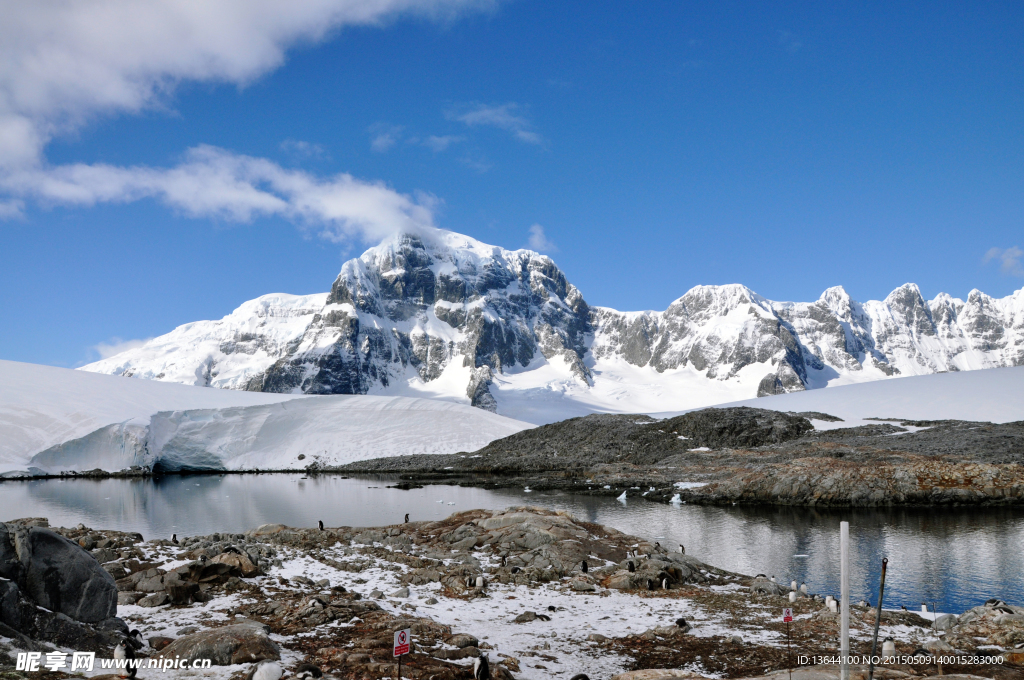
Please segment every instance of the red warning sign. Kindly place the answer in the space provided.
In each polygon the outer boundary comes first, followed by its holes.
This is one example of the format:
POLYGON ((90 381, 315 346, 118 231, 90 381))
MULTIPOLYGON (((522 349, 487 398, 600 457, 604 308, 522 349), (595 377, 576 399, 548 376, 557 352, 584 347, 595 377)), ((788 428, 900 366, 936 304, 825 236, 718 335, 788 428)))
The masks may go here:
POLYGON ((402 655, 409 654, 410 650, 411 629, 404 629, 394 633, 394 649, 393 656, 397 657, 402 655))
POLYGON ((788 623, 793 621, 793 616, 791 608, 783 608, 783 621, 788 623))

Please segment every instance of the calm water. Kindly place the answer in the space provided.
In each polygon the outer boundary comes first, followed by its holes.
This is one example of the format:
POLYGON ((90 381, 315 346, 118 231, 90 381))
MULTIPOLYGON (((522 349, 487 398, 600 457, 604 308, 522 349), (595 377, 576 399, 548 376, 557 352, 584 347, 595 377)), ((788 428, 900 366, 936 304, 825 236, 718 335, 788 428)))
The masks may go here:
POLYGON ((919 610, 921 602, 935 603, 941 611, 960 612, 993 596, 1024 606, 1024 510, 882 510, 828 511, 803 508, 777 508, 674 506, 631 500, 627 502, 566 494, 435 486, 405 491, 386 488, 387 479, 325 477, 302 479, 293 475, 227 475, 223 476, 178 476, 141 480, 47 480, 0 483, 0 518, 47 517, 53 525, 71 526, 81 522, 91 527, 138 531, 147 538, 243 531, 267 523, 313 527, 320 518, 329 526, 374 526, 400 522, 407 511, 413 520, 438 519, 460 510, 529 504, 569 511, 578 517, 661 542, 673 549, 683 542, 688 552, 718 567, 747 574, 774 574, 780 582, 806 581, 812 591, 838 594, 839 521, 851 521, 852 597, 875 600, 881 557, 889 557, 885 606, 919 610))

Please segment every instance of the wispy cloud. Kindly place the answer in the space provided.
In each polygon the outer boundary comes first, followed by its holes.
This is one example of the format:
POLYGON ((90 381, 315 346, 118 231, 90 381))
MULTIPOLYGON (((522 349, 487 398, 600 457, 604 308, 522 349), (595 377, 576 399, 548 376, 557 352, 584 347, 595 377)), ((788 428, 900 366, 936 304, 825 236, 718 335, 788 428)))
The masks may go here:
POLYGON ((302 158, 314 158, 318 159, 330 157, 322 145, 300 140, 286 139, 280 144, 280 148, 286 153, 292 156, 302 158))
POLYGON ((1022 257, 1024 257, 1024 250, 1016 246, 1012 246, 1005 249, 994 247, 988 250, 983 259, 986 264, 992 261, 998 261, 1001 271, 1005 274, 1015 276, 1024 277, 1024 265, 1022 265, 1022 257))
POLYGON ((466 137, 454 135, 449 135, 439 136, 431 135, 422 140, 422 144, 436 153, 445 151, 453 144, 464 141, 466 137))
POLYGON ((401 138, 404 127, 381 122, 379 122, 369 127, 369 131, 371 135, 371 149, 375 152, 380 153, 384 153, 391 149, 401 138))
POLYGON ((140 347, 153 338, 142 339, 126 340, 117 337, 113 337, 107 342, 100 342, 89 349, 96 354, 98 354, 100 359, 106 359, 126 351, 140 347))
POLYGON ((22 217, 24 208, 24 202, 20 200, 0 200, 0 220, 22 217))
POLYGON ((779 43, 787 51, 792 54, 800 50, 803 46, 801 40, 794 34, 786 30, 779 30, 778 33, 779 43))
POLYGON ((467 154, 459 158, 459 162, 465 166, 481 174, 490 170, 493 166, 493 164, 485 158, 481 156, 475 156, 467 154))
POLYGON ((152 198, 191 217, 208 217, 244 223, 258 217, 279 216, 304 228, 312 229, 328 240, 341 241, 354 237, 375 241, 398 231, 416 231, 433 227, 437 199, 427 193, 412 196, 395 191, 381 182, 369 182, 344 174, 322 177, 298 170, 287 169, 266 159, 235 154, 221 148, 203 145, 190 149, 180 164, 167 168, 146 166, 121 167, 102 164, 74 164, 42 169, 26 169, 0 177, 0 188, 12 194, 51 204, 89 206, 100 203, 126 203, 152 198))
POLYGON ((545 231, 543 226, 536 223, 529 228, 529 237, 528 241, 530 248, 539 252, 558 252, 557 246, 546 237, 545 231))
POLYGON ((54 136, 77 129, 96 116, 138 112, 164 103, 182 81, 229 83, 244 86, 282 65, 289 47, 322 41, 340 27, 380 25, 411 14, 446 21, 466 11, 494 8, 498 0, 319 0, 297 3, 236 0, 206 0, 197 3, 178 0, 92 0, 88 2, 23 2, 2 0, 0 10, 0 168, 39 165, 46 145, 54 136))
POLYGON ((450 111, 446 113, 446 117, 463 123, 470 127, 481 126, 490 126, 509 131, 516 139, 529 144, 539 145, 543 143, 543 139, 539 134, 532 130, 532 125, 528 119, 521 114, 522 107, 516 103, 508 103, 500 105, 491 105, 476 103, 467 108, 460 111, 450 111))

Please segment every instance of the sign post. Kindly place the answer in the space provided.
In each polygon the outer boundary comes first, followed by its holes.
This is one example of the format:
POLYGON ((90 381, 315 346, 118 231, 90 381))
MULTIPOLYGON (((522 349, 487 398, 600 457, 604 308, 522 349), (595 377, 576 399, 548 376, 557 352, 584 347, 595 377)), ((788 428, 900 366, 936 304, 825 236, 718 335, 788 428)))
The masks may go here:
POLYGON ((849 663, 850 646, 849 637, 850 605, 850 593, 849 580, 850 576, 849 559, 850 546, 849 535, 849 522, 843 520, 840 524, 840 560, 841 576, 840 585, 841 591, 840 606, 840 653, 841 657, 840 680, 850 680, 849 663))
POLYGON ((398 658, 398 680, 401 680, 401 656, 409 654, 410 650, 411 634, 411 629, 404 629, 395 632, 394 637, 393 656, 398 658))
POLYGON ((787 626, 787 652, 789 663, 789 678, 792 679, 792 661, 790 641, 790 625, 793 620, 793 612, 792 608, 783 608, 783 619, 787 626))

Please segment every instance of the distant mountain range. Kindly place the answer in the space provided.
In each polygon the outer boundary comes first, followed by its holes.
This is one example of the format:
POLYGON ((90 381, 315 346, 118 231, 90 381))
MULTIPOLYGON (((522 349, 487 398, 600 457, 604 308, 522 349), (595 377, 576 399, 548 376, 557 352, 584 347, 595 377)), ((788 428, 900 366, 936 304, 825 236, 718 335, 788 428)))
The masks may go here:
POLYGON ((245 303, 221 320, 188 323, 137 348, 86 366, 82 370, 204 386, 276 393, 406 395, 460 401, 536 424, 597 411, 626 412, 673 411, 759 396, 902 376, 1024 365, 1024 289, 999 300, 974 289, 965 301, 942 294, 927 302, 915 284, 904 284, 881 301, 855 302, 840 286, 827 289, 815 303, 772 302, 742 285, 695 286, 663 311, 625 312, 590 305, 549 257, 527 250, 508 251, 449 231, 395 235, 344 264, 329 293, 302 296, 270 294, 245 303))

